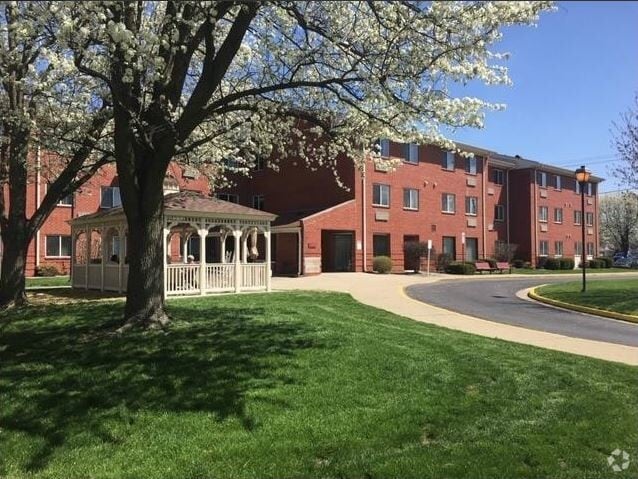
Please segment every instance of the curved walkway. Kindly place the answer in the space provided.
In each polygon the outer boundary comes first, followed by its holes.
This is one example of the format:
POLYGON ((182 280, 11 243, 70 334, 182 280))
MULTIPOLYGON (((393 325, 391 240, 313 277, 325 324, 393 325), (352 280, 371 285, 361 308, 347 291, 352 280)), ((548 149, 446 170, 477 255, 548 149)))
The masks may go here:
MULTIPOLYGON (((482 319, 445 309, 409 298, 404 292, 404 288, 418 284, 431 284, 446 279, 448 284, 460 281, 475 281, 479 283, 507 283, 521 278, 505 275, 470 279, 453 279, 448 276, 440 276, 428 278, 422 275, 379 275, 363 273, 324 273, 317 276, 294 278, 273 278, 273 290, 318 290, 350 293, 357 301, 422 322, 484 336, 612 361, 634 365, 638 365, 638 347, 581 338, 571 337, 551 332, 529 329, 516 325, 482 319)), ((545 276, 525 279, 547 283, 545 276)), ((562 281, 575 279, 561 277, 562 281)))

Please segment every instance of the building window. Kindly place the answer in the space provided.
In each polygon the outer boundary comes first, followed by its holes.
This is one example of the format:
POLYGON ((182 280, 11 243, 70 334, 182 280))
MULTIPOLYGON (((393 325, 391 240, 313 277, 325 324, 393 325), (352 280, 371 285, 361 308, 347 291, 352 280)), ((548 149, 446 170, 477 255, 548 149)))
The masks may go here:
POLYGON ((499 185, 503 185, 504 184, 504 180, 505 174, 504 176, 504 171, 499 169, 494 169, 493 172, 493 180, 495 184, 499 185))
POLYGON ((73 193, 72 193, 59 200, 57 204, 59 206, 73 206, 73 202, 74 196, 73 198, 73 193))
POLYGON ((592 196, 594 191, 593 184, 591 183, 587 183, 586 190, 586 195, 588 196, 592 196))
POLYGON ((239 167, 237 160, 233 158, 225 158, 222 160, 223 166, 227 169, 235 169, 239 167))
POLYGON ((447 213, 455 213, 455 194, 443 193, 442 196, 442 207, 441 205, 442 212, 447 213))
POLYGON ((548 176, 546 172, 537 172, 537 182, 540 187, 545 188, 547 187, 547 176, 548 176))
POLYGON ((505 209, 504 205, 495 205, 495 221, 505 221, 505 209))
POLYGON ((539 255, 542 256, 548 256, 549 254, 549 242, 546 240, 541 240, 539 243, 539 255))
POLYGON ((443 151, 442 164, 442 168, 446 170, 453 171, 455 168, 455 156, 454 152, 448 151, 444 152, 443 151))
POLYGON ((539 221, 542 222, 547 222, 548 220, 548 207, 546 206, 540 206, 539 209, 539 221))
POLYGON ((582 242, 578 241, 576 241, 574 245, 575 255, 582 255, 582 242))
POLYGON ((561 241, 555 241, 555 256, 562 256, 563 254, 563 242, 561 241))
POLYGON ((52 257, 67 258, 71 256, 71 236, 61 235, 46 235, 46 251, 45 253, 47 257, 52 257))
POLYGON ((373 234, 373 256, 390 256, 390 234, 373 234))
POLYGON ((264 210, 264 195, 254 195, 252 198, 252 208, 260 210, 264 210))
POLYGON ((594 256, 594 243, 590 242, 588 242, 587 245, 587 255, 590 256, 594 256))
POLYGON ((390 143, 388 139, 380 139, 379 141, 380 153, 382 157, 389 157, 390 153, 390 143))
POLYGON ((559 175, 555 175, 554 178, 554 188, 557 190, 561 190, 561 176, 559 175))
POLYGON ((586 225, 589 226, 593 226, 594 222, 594 214, 591 212, 587 212, 585 213, 586 225))
POLYGON ((579 210, 575 210, 574 213, 574 224, 577 225, 581 225, 582 219, 582 212, 579 210))
POLYGON ((419 191, 416 189, 409 189, 407 188, 403 190, 403 205, 404 209, 415 210, 419 210, 419 191))
POLYGON ((404 161, 408 163, 415 164, 419 164, 419 146, 413 143, 403 144, 403 149, 404 161))
POLYGON ((563 221, 563 209, 561 208, 554 208, 554 222, 557 223, 562 223, 563 221))
POLYGON ((465 158, 465 172, 471 174, 475 175, 477 172, 477 161, 476 157, 469 157, 465 158))
POLYGON ((233 203, 239 204, 239 197, 237 194, 223 193, 217 193, 215 196, 219 199, 225 201, 233 203))
POLYGON ((456 259, 455 238, 455 237, 444 236, 443 239, 443 249, 442 253, 450 255, 453 259, 456 259))
POLYGON ((385 184, 373 184, 373 198, 372 202, 373 206, 377 206, 390 207, 390 186, 385 184))
POLYGON ((581 194, 581 190, 580 183, 577 181, 575 181, 575 190, 576 194, 580 195, 581 194))
POLYGON ((466 215, 470 215, 475 216, 477 215, 478 207, 478 198, 476 197, 469 196, 465 198, 465 207, 466 215))
POLYGON ((100 208, 110 208, 121 207, 120 187, 101 187, 101 199, 100 208))

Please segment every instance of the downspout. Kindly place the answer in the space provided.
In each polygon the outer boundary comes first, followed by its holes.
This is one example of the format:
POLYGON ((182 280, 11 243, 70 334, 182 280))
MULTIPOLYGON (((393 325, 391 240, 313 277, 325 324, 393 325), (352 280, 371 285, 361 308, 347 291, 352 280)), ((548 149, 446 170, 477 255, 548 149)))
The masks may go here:
POLYGON ((367 273, 367 229, 366 206, 366 163, 365 150, 364 152, 363 165, 361 171, 362 193, 362 212, 361 210, 362 218, 362 271, 367 273))
MULTIPOLYGON (((34 213, 40 207, 41 199, 41 155, 40 157, 41 150, 38 144, 36 151, 36 199, 34 213)), ((40 265, 40 228, 38 228, 36 232, 35 241, 35 265, 37 269, 40 265)))
POLYGON ((530 260, 535 266, 536 262, 533 260, 536 256, 537 240, 538 234, 537 230, 538 226, 537 215, 537 184, 536 180, 537 176, 537 170, 534 168, 532 182, 533 180, 533 211, 532 215, 533 225, 532 232, 533 230, 533 241, 531 247, 531 256, 530 260))
MULTIPOLYGON (((509 169, 505 169, 506 175, 506 235, 508 247, 508 250, 510 250, 510 205, 509 182, 509 169)), ((513 258, 510 258, 510 262, 511 260, 513 258)))
POLYGON ((483 235, 482 233, 483 241, 483 257, 486 258, 487 256, 486 252, 487 236, 486 213, 486 179, 488 168, 488 161, 487 156, 483 158, 482 171, 482 225, 483 235))

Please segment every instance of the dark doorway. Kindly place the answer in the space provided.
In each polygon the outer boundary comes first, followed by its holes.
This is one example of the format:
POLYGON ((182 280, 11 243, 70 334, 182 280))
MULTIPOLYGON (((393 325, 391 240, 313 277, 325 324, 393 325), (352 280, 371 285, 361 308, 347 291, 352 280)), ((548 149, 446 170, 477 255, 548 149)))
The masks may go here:
POLYGON ((352 271, 353 243, 353 235, 350 233, 334 233, 334 271, 339 272, 352 271))
POLYGON ((407 255, 405 253, 405 247, 407 243, 419 243, 419 235, 404 235, 404 270, 409 270, 416 271, 420 269, 418 264, 420 260, 418 257, 407 255))

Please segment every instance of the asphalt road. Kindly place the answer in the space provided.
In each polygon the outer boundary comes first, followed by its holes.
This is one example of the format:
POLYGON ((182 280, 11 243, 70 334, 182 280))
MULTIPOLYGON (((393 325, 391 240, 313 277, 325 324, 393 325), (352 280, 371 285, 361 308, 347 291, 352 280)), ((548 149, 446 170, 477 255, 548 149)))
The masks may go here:
MULTIPOLYGON (((496 322, 573 337, 633 346, 638 346, 638 325, 616 320, 553 308, 545 305, 520 299, 514 294, 519 290, 543 284, 560 282, 575 281, 576 277, 536 278, 509 279, 510 277, 501 279, 469 280, 446 280, 430 284, 414 285, 407 288, 406 293, 412 298, 430 304, 464 314, 496 322)), ((597 275, 596 279, 611 279, 597 275)))

